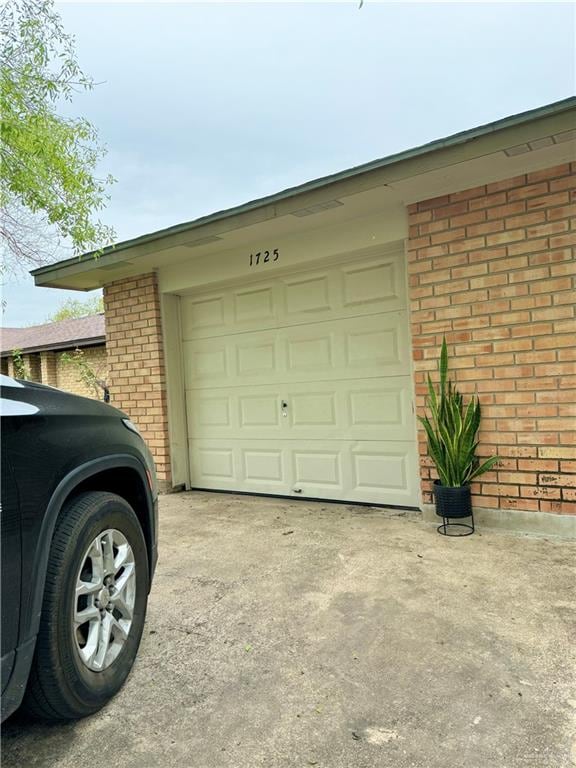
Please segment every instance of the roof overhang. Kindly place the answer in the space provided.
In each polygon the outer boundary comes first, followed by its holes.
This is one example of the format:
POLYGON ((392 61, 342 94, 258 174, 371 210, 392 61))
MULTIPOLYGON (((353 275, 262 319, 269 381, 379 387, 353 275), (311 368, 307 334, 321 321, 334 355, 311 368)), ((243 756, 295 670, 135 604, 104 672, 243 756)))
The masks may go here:
MULTIPOLYGON (((63 351, 69 349, 98 346, 104 345, 106 340, 105 336, 92 337, 47 344, 28 347, 23 347, 15 346, 14 349, 17 349, 24 354, 29 354, 47 351, 63 351)), ((11 357, 13 349, 0 350, 0 357, 11 357)))
POLYGON ((224 250, 248 245, 263 234, 274 236, 300 234, 338 222, 391 211, 400 211, 407 204, 572 161, 576 156, 576 97, 504 119, 403 152, 285 190, 277 194, 262 198, 185 223, 116 244, 106 249, 96 258, 93 252, 32 271, 36 285, 81 290, 91 290, 120 279, 203 256, 213 256, 224 250))

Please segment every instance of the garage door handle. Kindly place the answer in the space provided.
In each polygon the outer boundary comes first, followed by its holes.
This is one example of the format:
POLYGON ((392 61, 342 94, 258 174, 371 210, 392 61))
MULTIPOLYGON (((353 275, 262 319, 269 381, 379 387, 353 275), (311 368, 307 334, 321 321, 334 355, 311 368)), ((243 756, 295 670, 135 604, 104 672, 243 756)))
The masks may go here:
POLYGON ((285 400, 281 401, 282 415, 285 417, 287 417, 287 413, 288 405, 287 401, 283 401, 285 400))

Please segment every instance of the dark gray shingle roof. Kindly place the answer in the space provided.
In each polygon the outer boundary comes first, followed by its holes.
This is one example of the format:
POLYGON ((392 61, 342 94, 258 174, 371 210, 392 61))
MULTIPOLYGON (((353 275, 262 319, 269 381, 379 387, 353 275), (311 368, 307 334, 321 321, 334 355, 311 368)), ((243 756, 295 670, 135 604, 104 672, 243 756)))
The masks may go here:
POLYGON ((104 313, 24 328, 0 328, 0 354, 4 355, 15 349, 29 352, 43 349, 47 350, 68 348, 103 343, 105 339, 104 313))

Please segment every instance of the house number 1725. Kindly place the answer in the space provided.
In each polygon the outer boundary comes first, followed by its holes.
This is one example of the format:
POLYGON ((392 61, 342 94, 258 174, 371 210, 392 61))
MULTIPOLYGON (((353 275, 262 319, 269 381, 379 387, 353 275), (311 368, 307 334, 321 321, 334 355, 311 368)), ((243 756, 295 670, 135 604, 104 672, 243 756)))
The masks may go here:
POLYGON ((272 251, 267 250, 250 254, 250 267, 255 266, 263 264, 269 262, 276 262, 279 258, 279 249, 276 248, 272 251))

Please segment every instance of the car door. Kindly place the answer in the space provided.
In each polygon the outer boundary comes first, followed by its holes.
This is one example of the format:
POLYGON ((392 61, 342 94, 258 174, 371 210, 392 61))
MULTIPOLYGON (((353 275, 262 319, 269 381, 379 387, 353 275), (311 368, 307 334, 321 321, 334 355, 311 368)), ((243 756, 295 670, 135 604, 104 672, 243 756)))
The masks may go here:
POLYGON ((10 431, 9 419, 2 419, 1 478, 1 517, 0 521, 1 539, 1 687, 4 692, 12 670, 18 638, 20 611, 21 581, 21 525, 18 492, 9 457, 10 431))

